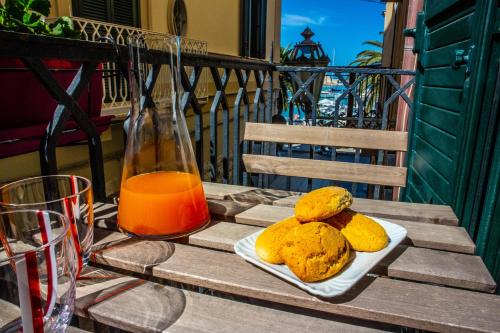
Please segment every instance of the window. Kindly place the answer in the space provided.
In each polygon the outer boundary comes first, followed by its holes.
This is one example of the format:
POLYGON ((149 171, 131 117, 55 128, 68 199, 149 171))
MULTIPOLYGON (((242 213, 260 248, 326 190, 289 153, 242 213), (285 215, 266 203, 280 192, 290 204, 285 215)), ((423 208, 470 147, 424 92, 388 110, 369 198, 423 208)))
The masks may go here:
POLYGON ((266 54, 266 18, 267 0, 242 0, 242 42, 241 55, 244 56, 258 58, 265 58, 266 54))
POLYGON ((169 32, 175 35, 184 36, 186 35, 187 27, 187 13, 186 6, 184 0, 174 0, 171 1, 169 10, 167 14, 167 20, 168 20, 167 24, 169 28, 169 32))
POLYGON ((102 21, 124 25, 138 27, 140 27, 140 21, 139 0, 72 0, 72 5, 73 15, 75 16, 102 21))

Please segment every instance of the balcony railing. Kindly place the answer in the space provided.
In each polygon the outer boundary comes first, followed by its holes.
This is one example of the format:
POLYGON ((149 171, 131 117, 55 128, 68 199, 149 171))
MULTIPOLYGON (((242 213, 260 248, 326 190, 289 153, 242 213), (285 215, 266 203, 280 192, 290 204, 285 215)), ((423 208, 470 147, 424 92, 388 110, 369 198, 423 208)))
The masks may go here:
MULTIPOLYGON (((77 17, 72 17, 76 29, 82 30, 82 40, 98 42, 104 37, 111 38, 119 45, 126 45, 128 36, 135 35, 165 35, 144 29, 83 18, 77 17)), ((117 75, 118 72, 115 61, 103 62, 103 100, 102 109, 103 115, 110 114, 115 114, 121 111, 128 112, 130 105, 127 81, 123 76, 117 75)), ((207 42, 190 38, 180 37, 182 52, 186 54, 194 54, 207 55, 207 42)), ((163 94, 155 98, 164 98, 168 100, 170 91, 167 86, 169 79, 160 75, 157 80, 157 87, 165 86, 165 89, 155 89, 154 94, 163 94)), ((200 99, 207 99, 207 73, 202 73, 196 92, 200 99)), ((193 69, 188 69, 189 73, 193 69)))
MULTIPOLYGON (((362 67, 312 67, 276 66, 276 70, 281 73, 281 89, 287 91, 285 100, 288 113, 288 122, 294 124, 375 129, 384 130, 395 130, 398 113, 405 109, 411 112, 412 108, 412 103, 408 93, 415 80, 415 71, 396 69, 362 67), (299 114, 293 111, 298 108, 304 114, 303 118, 295 119, 299 114), (323 82, 322 91, 318 82, 323 82)), ((347 156, 355 163, 359 163, 362 159, 370 163, 379 165, 386 164, 394 164, 394 155, 382 150, 374 151, 356 149, 347 156)), ((323 147, 319 150, 320 158, 326 158, 335 161, 339 158, 338 147, 323 147)), ((383 194, 380 185, 368 187, 366 191, 373 197, 378 198, 383 194)), ((313 147, 309 147, 309 157, 313 159, 317 158, 317 150, 313 147)), ((289 157, 293 157, 292 145, 288 145, 287 153, 289 157)), ((285 188, 291 189, 291 179, 287 176, 285 188)), ((353 193, 357 192, 358 184, 353 183, 351 189, 353 193)), ((309 179, 307 183, 307 190, 311 189, 313 181, 309 179)), ((261 183, 261 176, 257 182, 261 183)), ((344 152, 342 158, 346 157, 344 152)))
POLYGON ((411 100, 407 92, 414 83, 415 72, 406 70, 371 67, 311 67, 277 66, 276 70, 283 74, 282 82, 293 92, 286 100, 289 111, 290 122, 297 123, 292 117, 294 114, 293 109, 298 107, 306 113, 305 121, 313 125, 341 127, 353 127, 379 129, 393 129, 395 125, 395 107, 398 101, 404 105, 411 111, 412 107, 411 100), (323 88, 321 92, 315 91, 319 80, 323 81, 323 88), (408 76, 401 85, 401 76, 408 76))
MULTIPOLYGON (((394 118, 391 114, 391 106, 399 99, 411 106, 411 100, 406 92, 411 83, 399 86, 398 76, 405 75, 413 78, 414 72, 389 69, 369 69, 346 67, 304 68, 277 66, 266 61, 210 54, 186 53, 182 57, 181 79, 184 90, 182 108, 184 112, 193 111, 194 119, 194 147, 198 165, 205 180, 227 183, 264 186, 269 185, 267 177, 255 179, 244 173, 241 158, 242 153, 276 153, 261 145, 242 141, 242 127, 246 121, 271 123, 277 112, 278 88, 278 82, 273 82, 273 72, 286 73, 298 87, 286 102, 291 109, 301 104, 293 103, 301 98, 312 100, 310 118, 306 123, 328 126, 350 126, 389 129, 394 118), (309 89, 318 73, 324 73, 342 90, 333 102, 332 112, 323 112, 309 89), (204 135, 205 124, 200 99, 206 99, 206 90, 198 91, 202 72, 210 73, 207 78, 215 87, 214 97, 210 99, 209 118, 209 142, 205 142, 204 135), (227 89, 230 80, 237 83, 235 100, 230 102, 227 89), (375 88, 374 83, 380 84, 376 98, 369 98, 375 88), (204 160, 204 151, 208 146, 210 150, 208 162, 204 160), (348 100, 346 105, 342 104, 345 96, 348 100), (366 80, 377 75, 378 81, 374 79, 366 80), (222 142, 218 144, 220 131, 222 142)), ((78 91, 96 68, 98 63, 112 63, 116 58, 115 50, 111 44, 53 38, 0 31, 0 56, 15 57, 21 59, 59 103, 58 114, 48 128, 40 149, 42 169, 44 173, 57 173, 55 150, 57 139, 67 120, 72 117, 88 135, 92 176, 97 199, 105 197, 101 144, 93 125, 77 106, 78 91), (54 84, 40 60, 44 58, 62 58, 81 61, 83 65, 67 91, 54 84)), ((148 64, 167 64, 170 58, 161 52, 145 51, 141 58, 148 64)), ((387 164, 387 152, 377 152, 369 156, 369 163, 387 164)), ((127 48, 118 44, 121 64, 127 63, 127 48)), ((340 147, 329 147, 332 152, 328 157, 335 160, 340 147)), ((359 162, 364 152, 354 151, 354 162, 359 162)), ((317 158, 317 151, 310 150, 311 158, 317 158)), ((292 153, 291 145, 287 148, 292 153)))

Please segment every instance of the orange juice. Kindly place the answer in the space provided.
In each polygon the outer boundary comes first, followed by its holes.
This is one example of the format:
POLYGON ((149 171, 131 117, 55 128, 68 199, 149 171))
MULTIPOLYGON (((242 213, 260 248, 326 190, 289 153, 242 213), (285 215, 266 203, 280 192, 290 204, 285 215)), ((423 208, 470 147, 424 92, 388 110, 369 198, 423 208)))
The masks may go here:
POLYGON ((121 187, 118 215, 118 226, 126 232, 141 236, 169 236, 186 233, 195 230, 207 222, 210 218, 201 181, 198 176, 189 173, 177 172, 158 172, 134 176, 125 180, 121 187))

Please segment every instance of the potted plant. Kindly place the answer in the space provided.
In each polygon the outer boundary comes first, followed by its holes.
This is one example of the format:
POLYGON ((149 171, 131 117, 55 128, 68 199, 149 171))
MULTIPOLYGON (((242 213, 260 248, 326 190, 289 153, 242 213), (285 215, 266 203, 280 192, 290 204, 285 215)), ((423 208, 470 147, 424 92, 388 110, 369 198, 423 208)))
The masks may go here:
MULTIPOLYGON (((0 111, 2 119, 0 123, 0 158, 38 150, 40 142, 40 138, 44 133, 47 125, 51 120, 57 104, 45 88, 25 66, 21 60, 10 58, 0 58, 0 80, 3 84, 0 90, 0 111)), ((80 38, 80 32, 74 29, 72 20, 68 17, 61 17, 51 23, 45 22, 45 17, 49 15, 51 5, 49 0, 6 0, 4 5, 0 3, 0 30, 47 35, 48 36, 70 38, 80 38)), ((103 93, 102 84, 102 71, 96 71, 90 81, 89 86, 81 95, 78 101, 80 106, 95 124, 99 132, 104 131, 109 125, 111 117, 100 117, 103 93)), ((62 87, 66 89, 72 80, 81 63, 59 59, 44 59, 44 63, 62 87)), ((86 139, 85 134, 79 130, 75 122, 69 120, 58 144, 66 144, 86 139)))

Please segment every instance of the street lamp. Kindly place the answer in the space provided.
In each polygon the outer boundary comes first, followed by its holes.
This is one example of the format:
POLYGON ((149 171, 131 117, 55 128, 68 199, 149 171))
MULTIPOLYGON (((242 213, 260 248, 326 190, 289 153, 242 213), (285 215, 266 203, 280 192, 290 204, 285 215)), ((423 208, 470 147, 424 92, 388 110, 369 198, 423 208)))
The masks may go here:
MULTIPOLYGON (((314 34, 308 26, 301 34, 304 39, 301 43, 296 43, 289 57, 284 63, 285 65, 303 67, 326 67, 330 61, 329 57, 325 53, 320 43, 316 43, 311 39, 314 34)), ((316 78, 313 83, 309 85, 308 89, 314 98, 314 102, 317 103, 319 99, 324 80, 325 72, 321 72, 316 78)), ((298 99, 300 104, 304 109, 306 115, 306 119, 310 119, 312 112, 312 105, 309 99, 303 94, 298 99)), ((313 74, 310 72, 300 72, 300 77, 303 83, 313 74)), ((293 82, 292 87, 293 93, 297 92, 300 88, 295 81, 291 80, 293 82)))

